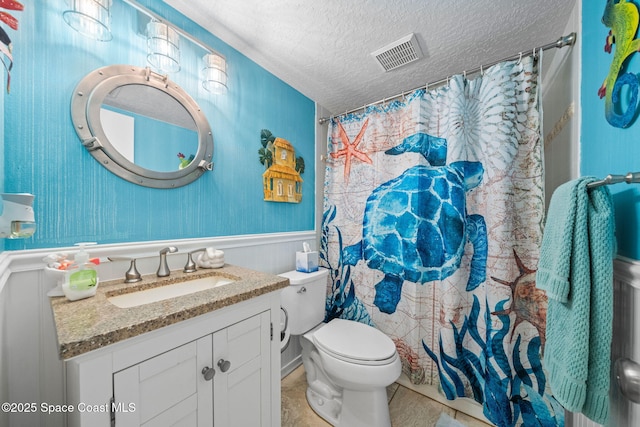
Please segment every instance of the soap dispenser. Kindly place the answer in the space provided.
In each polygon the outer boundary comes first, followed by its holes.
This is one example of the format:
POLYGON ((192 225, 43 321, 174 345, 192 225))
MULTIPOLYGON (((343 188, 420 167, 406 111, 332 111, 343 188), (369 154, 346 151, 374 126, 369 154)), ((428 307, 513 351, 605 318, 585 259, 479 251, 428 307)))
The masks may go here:
POLYGON ((74 301, 80 299, 87 298, 95 295, 99 281, 97 272, 94 263, 90 261, 89 255, 84 246, 97 243, 77 243, 81 250, 75 255, 73 264, 68 270, 65 282, 62 287, 65 295, 69 300, 74 301))

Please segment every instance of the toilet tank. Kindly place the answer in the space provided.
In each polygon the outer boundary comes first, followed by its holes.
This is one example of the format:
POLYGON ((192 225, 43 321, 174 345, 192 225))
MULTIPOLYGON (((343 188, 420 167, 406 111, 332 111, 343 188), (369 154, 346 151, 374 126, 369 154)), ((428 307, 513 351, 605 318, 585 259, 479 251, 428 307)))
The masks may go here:
POLYGON ((288 315, 288 325, 291 335, 300 335, 308 331, 323 321, 325 317, 325 307, 327 283, 328 269, 321 268, 315 272, 307 273, 296 271, 292 271, 280 274, 280 276, 290 279, 290 285, 282 290, 281 295, 281 306, 284 307, 288 315))

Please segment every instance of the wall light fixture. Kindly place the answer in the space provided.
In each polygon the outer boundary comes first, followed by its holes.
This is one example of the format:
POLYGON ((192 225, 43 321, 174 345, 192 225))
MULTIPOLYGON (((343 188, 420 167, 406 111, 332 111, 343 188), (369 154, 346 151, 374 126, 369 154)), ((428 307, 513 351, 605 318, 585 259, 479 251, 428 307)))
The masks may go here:
POLYGON ((111 0, 67 0, 68 9, 63 12, 63 17, 65 21, 69 26, 83 35, 99 41, 110 41, 112 38, 110 27, 111 16, 110 9, 112 4, 111 0))
POLYGON ((180 37, 177 31, 172 27, 162 22, 151 20, 147 25, 147 43, 148 51, 147 60, 150 65, 157 70, 166 73, 174 73, 180 71, 180 50, 179 45, 180 37))
POLYGON ((203 56, 204 67, 202 71, 202 85, 205 90, 215 94, 223 94, 227 92, 227 83, 226 62, 225 58, 218 54, 214 53, 210 53, 203 56))

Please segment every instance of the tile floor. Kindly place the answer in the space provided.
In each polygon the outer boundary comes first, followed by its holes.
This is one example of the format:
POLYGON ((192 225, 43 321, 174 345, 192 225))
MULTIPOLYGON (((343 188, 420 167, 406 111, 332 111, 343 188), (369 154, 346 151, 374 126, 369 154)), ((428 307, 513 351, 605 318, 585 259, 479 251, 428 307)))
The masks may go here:
MULTIPOLYGON (((443 412, 468 427, 491 427, 490 425, 439 403, 394 382, 387 390, 389 399, 390 415, 393 427, 434 427, 443 412)), ((307 386, 304 368, 300 366, 282 380, 282 427, 332 427, 309 407, 304 394, 307 386)))

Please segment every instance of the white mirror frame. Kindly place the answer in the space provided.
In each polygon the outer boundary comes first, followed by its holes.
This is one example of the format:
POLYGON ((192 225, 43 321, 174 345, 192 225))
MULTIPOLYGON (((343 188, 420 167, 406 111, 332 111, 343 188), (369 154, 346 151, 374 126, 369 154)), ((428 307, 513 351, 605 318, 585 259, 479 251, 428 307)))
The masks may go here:
POLYGON ((205 172, 212 170, 213 140, 211 129, 205 115, 194 100, 179 86, 169 80, 167 76, 160 75, 149 69, 127 65, 110 65, 95 70, 86 75, 75 88, 71 103, 71 115, 75 130, 82 144, 100 164, 116 175, 128 181, 139 185, 156 188, 177 188, 193 182, 205 172), (169 172, 155 171, 138 166, 121 154, 107 138, 100 119, 100 109, 107 95, 120 86, 134 84, 149 86, 162 91, 172 97, 186 109, 193 119, 198 130, 198 150, 190 164, 183 169, 169 172))

